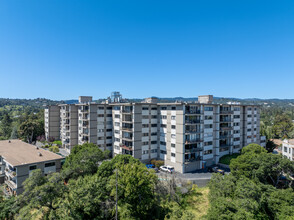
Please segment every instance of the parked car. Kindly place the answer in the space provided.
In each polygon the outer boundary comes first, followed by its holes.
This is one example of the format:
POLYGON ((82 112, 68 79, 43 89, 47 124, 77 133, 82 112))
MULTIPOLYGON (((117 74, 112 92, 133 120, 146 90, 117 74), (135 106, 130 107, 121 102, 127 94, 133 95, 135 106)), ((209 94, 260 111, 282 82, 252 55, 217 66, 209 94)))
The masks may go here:
POLYGON ((165 166, 161 166, 160 169, 161 171, 169 173, 174 173, 175 172, 174 167, 167 165, 165 166))
POLYGON ((225 171, 224 170, 217 167, 213 167, 212 166, 211 171, 215 173, 219 173, 223 175, 225 174, 225 171))
POLYGON ((149 169, 152 169, 156 172, 158 172, 158 168, 157 168, 152 164, 148 164, 145 166, 149 169))

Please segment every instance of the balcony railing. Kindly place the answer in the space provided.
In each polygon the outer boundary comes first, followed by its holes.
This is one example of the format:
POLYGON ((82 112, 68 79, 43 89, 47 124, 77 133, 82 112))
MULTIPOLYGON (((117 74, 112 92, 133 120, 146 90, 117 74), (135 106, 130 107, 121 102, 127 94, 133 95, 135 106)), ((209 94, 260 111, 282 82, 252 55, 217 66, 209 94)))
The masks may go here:
POLYGON ((9 180, 5 180, 5 184, 8 186, 13 190, 17 188, 16 182, 15 184, 13 181, 9 180))
POLYGON ((185 120, 185 123, 188 124, 196 124, 201 123, 204 121, 202 120, 185 120))
POLYGON ((132 147, 133 146, 127 146, 123 144, 120 144, 120 147, 124 149, 129 151, 133 150, 132 147))
POLYGON ((220 110, 220 114, 233 114, 233 111, 231 110, 220 110))
POLYGON ((200 142, 203 142, 203 139, 196 139, 192 140, 187 140, 186 139, 185 144, 192 144, 200 142))
POLYGON ((202 161, 202 156, 198 156, 194 158, 185 159, 185 163, 195 162, 198 161, 202 161))
POLYGON ((234 120, 231 118, 220 118, 220 123, 225 122, 232 122, 234 120))
POLYGON ((227 126, 225 127, 220 127, 220 130, 224 131, 231 130, 234 128, 231 126, 227 126))
POLYGON ((202 111, 200 110, 187 110, 186 109, 185 114, 202 114, 202 111))
POLYGON ((188 154, 189 153, 193 153, 198 152, 203 150, 203 148, 199 147, 191 149, 185 149, 185 153, 188 154))
POLYGON ((234 136, 230 134, 227 135, 221 135, 220 134, 219 139, 223 139, 232 138, 234 136))

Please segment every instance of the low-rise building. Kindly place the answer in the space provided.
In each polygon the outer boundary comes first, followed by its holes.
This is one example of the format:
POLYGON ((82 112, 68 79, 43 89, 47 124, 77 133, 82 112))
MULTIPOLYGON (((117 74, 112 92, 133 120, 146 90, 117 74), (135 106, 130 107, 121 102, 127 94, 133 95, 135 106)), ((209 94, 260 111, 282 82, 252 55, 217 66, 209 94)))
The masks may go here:
POLYGON ((294 139, 288 139, 290 140, 285 139, 282 144, 282 155, 286 157, 290 160, 293 161, 294 159, 294 139))
POLYGON ((31 174, 32 170, 40 169, 44 175, 46 175, 52 172, 59 172, 61 168, 61 163, 64 158, 59 155, 35 146, 24 142, 20 140, 5 140, 0 142, 0 184, 5 184, 5 192, 12 195, 13 194, 17 195, 23 192, 23 183, 31 174))

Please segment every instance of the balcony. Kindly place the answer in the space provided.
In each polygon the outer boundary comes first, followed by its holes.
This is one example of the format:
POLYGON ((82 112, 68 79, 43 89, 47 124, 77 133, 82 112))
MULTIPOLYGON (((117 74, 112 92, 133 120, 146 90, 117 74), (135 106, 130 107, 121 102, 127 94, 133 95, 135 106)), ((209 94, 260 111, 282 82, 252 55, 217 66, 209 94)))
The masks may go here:
POLYGON ((17 187, 16 183, 10 180, 5 180, 5 183, 10 189, 15 190, 17 187))
POLYGON ((186 140, 185 143, 186 145, 191 144, 202 142, 203 142, 203 139, 196 139, 192 140, 186 140))
POLYGON ((185 163, 189 163, 193 162, 202 161, 202 156, 198 156, 194 158, 185 159, 185 163))
POLYGON ((124 144, 120 144, 120 147, 126 150, 130 151, 134 150, 132 148, 132 146, 127 146, 124 144))
POLYGON ((200 110, 194 110, 190 109, 192 110, 186 110, 185 113, 187 115, 193 115, 198 114, 202 114, 202 111, 200 110))
POLYGON ((218 147, 223 148, 224 148, 232 146, 232 144, 228 144, 230 143, 226 144, 222 144, 218 147))
POLYGON ((226 131, 231 130, 234 128, 231 126, 223 126, 225 127, 220 127, 221 132, 222 131, 226 131))
POLYGON ((226 115, 229 114, 233 114, 233 111, 231 110, 220 110, 220 114, 226 115))
POLYGON ((189 149, 185 149, 185 154, 193 153, 198 152, 203 150, 203 148, 199 147, 195 148, 189 149))
POLYGON ((203 120, 185 120, 185 124, 198 124, 203 122, 203 120))
POLYGON ((220 118, 220 123, 227 122, 231 122, 234 120, 231 118, 220 118))
POLYGON ((232 138, 234 136, 230 134, 227 135, 221 135, 220 134, 219 139, 225 139, 232 138))
POLYGON ((133 128, 127 127, 122 127, 122 130, 125 131, 129 132, 133 132, 133 128))

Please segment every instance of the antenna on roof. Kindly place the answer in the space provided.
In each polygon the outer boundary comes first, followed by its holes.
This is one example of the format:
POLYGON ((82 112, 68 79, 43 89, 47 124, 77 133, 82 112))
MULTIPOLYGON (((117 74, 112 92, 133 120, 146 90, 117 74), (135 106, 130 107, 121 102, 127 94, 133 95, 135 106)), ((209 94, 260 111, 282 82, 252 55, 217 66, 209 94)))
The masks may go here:
POLYGON ((9 143, 11 143, 10 139, 8 142, 9 143))
POLYGON ((39 151, 38 154, 41 158, 42 154, 41 151, 40 153, 39 151))

